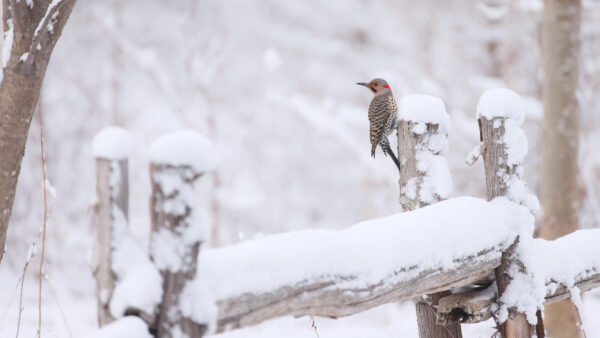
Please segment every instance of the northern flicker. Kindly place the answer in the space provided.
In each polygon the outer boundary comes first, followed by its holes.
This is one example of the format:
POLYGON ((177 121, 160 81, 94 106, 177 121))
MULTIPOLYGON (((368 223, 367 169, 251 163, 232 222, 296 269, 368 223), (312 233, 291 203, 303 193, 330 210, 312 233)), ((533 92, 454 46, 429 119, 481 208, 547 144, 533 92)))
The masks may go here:
POLYGON ((390 147, 388 137, 392 132, 396 126, 397 111, 398 107, 393 95, 390 87, 386 81, 377 77, 368 83, 360 82, 356 84, 365 86, 373 92, 374 96, 370 104, 368 111, 368 115, 370 126, 371 156, 375 157, 376 146, 379 145, 383 151, 384 155, 389 155, 400 171, 400 163, 390 147))

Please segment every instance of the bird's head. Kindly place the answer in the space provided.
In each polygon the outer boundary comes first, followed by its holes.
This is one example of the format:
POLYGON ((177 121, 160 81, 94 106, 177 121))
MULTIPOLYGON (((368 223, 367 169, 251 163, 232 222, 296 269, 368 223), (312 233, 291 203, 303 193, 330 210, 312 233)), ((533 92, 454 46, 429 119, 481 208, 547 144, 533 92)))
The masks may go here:
POLYGON ((359 82, 356 84, 361 85, 362 85, 368 88, 372 91, 375 96, 378 96, 392 91, 389 85, 385 80, 378 78, 372 80, 368 83, 363 82, 359 82))

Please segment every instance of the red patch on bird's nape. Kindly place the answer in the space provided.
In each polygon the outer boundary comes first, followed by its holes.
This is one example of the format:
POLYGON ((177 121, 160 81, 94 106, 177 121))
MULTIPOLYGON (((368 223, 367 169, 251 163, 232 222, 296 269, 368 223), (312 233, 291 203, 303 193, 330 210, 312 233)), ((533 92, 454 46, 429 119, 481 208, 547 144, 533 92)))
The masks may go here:
POLYGON ((391 90, 390 86, 387 84, 383 86, 383 87, 391 90))

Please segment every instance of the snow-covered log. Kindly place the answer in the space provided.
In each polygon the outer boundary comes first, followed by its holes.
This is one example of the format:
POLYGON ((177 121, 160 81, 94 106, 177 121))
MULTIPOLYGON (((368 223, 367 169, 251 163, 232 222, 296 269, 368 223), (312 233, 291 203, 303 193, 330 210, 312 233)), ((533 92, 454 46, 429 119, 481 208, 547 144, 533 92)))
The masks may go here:
POLYGON ((95 211, 96 221, 96 241, 94 251, 93 273, 97 284, 96 292, 98 303, 98 324, 103 326, 115 320, 110 311, 110 303, 115 287, 115 273, 112 267, 113 237, 115 222, 128 221, 128 199, 129 193, 128 176, 129 136, 123 129, 115 127, 107 127, 97 134, 93 142, 93 153, 96 158, 97 172, 97 203, 95 211))
MULTIPOLYGON (((526 193, 524 184, 520 178, 523 170, 522 163, 527 152, 527 140, 521 127, 524 117, 523 104, 519 95, 510 90, 501 88, 487 91, 481 96, 477 109, 477 114, 480 130, 481 141, 484 145, 482 157, 484 161, 487 193, 487 199, 491 200, 500 196, 506 196, 513 201, 527 206, 534 212, 540 207, 535 197, 526 193)), ((530 324, 536 324, 537 320, 534 309, 533 316, 526 316, 513 299, 509 297, 515 293, 507 289, 515 290, 516 283, 511 286, 511 280, 527 280, 528 277, 518 256, 518 248, 521 238, 517 237, 507 250, 502 255, 501 265, 496 270, 496 282, 500 299, 500 308, 496 314, 496 319, 500 325, 501 337, 512 338, 524 338, 531 337, 531 329, 530 324)), ((531 233, 524 233, 525 239, 531 238, 531 233)))
MULTIPOLYGON (((398 129, 398 156, 401 162, 400 195, 400 202, 404 210, 412 210, 446 199, 452 190, 452 179, 445 156, 448 152, 447 134, 450 128, 449 116, 446 111, 444 103, 436 97, 424 95, 413 95, 402 99, 400 107, 398 129)), ((447 291, 442 293, 436 293, 417 299, 416 304, 417 321, 420 337, 451 338, 457 338, 462 337, 460 324, 454 323, 436 324, 436 309, 440 297, 447 295, 447 291)))
POLYGON ((493 269, 499 265, 502 251, 525 229, 533 229, 533 219, 528 209, 508 201, 500 199, 490 202, 470 197, 462 197, 447 200, 413 211, 361 223, 342 231, 320 230, 307 230, 263 237, 227 247, 205 250, 200 257, 199 277, 205 278, 218 307, 217 332, 255 324, 279 316, 292 315, 296 316, 311 315, 337 318, 357 313, 383 304, 407 300, 420 296, 464 286, 493 275, 493 269))
MULTIPOLYGON (((184 293, 196 289, 189 283, 196 276, 198 254, 205 235, 202 220, 194 205, 193 183, 214 166, 214 159, 210 142, 200 135, 192 131, 180 131, 158 138, 150 148, 152 189, 151 204, 151 215, 152 233, 150 253, 153 261, 163 277, 163 293, 156 327, 158 338, 187 336, 192 337, 201 337, 205 332, 209 323, 201 321, 203 315, 189 312, 199 306, 188 300, 184 293)), ((207 302, 207 299, 202 299, 198 302, 207 302)))

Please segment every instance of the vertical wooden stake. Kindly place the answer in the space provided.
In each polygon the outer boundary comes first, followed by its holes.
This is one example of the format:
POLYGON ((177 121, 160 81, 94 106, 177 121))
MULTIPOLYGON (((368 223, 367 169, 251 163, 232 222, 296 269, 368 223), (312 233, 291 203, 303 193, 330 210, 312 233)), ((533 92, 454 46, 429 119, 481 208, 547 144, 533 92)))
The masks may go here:
POLYGON ((94 275, 97 285, 98 320, 99 326, 103 326, 115 320, 110 312, 109 305, 115 286, 115 274, 112 268, 112 237, 115 218, 123 216, 127 221, 129 208, 128 203, 129 188, 128 183, 128 159, 118 159, 97 158, 97 189, 98 203, 96 207, 96 233, 94 275), (115 215, 116 211, 122 215, 115 215))
POLYGON ((194 170, 191 166, 175 166, 152 163, 151 168, 152 189, 151 204, 151 214, 152 234, 151 255, 154 262, 159 269, 163 278, 163 297, 157 323, 157 337, 162 338, 178 337, 177 332, 183 333, 189 337, 202 337, 208 327, 203 324, 199 324, 182 314, 179 305, 180 297, 187 283, 195 279, 197 267, 197 259, 201 243, 201 236, 197 228, 202 225, 195 222, 191 202, 194 181, 202 175, 194 170))
MULTIPOLYGON (((436 98, 422 95, 415 95, 403 99, 398 124, 398 157, 401 164, 400 191, 400 203, 405 211, 411 211, 447 198, 447 194, 436 190, 443 188, 434 186, 434 182, 429 182, 431 177, 427 177, 428 173, 419 167, 419 161, 426 161, 422 157, 437 157, 445 155, 445 149, 440 149, 440 137, 446 142, 446 130, 440 126, 441 121, 448 118, 442 101, 436 98), (433 107, 441 118, 439 123, 426 123, 410 117, 421 115, 419 111, 412 113, 402 109, 430 109, 433 107)), ((420 338, 462 338, 460 323, 455 323, 444 325, 438 325, 436 321, 436 308, 440 298, 449 294, 451 292, 442 292, 429 295, 424 299, 419 299, 416 303, 416 311, 420 338)), ((448 170, 444 168, 446 172, 441 174, 448 175, 447 179, 451 180, 448 170)), ((432 162, 425 165, 434 165, 432 162)))
MULTIPOLYGON (((504 140, 505 130, 505 117, 495 117, 491 119, 482 116, 479 118, 480 134, 481 140, 485 146, 482 155, 484 161, 487 192, 487 199, 490 200, 500 196, 507 196, 509 191, 507 177, 514 175, 518 175, 519 165, 517 164, 509 165, 507 150, 504 140)), ((520 313, 514 308, 510 308, 508 318, 505 322, 500 325, 500 330, 503 338, 531 338, 532 328, 524 314, 520 313)), ((508 271, 511 266, 518 263, 513 255, 519 241, 518 236, 515 241, 502 255, 501 265, 495 270, 499 298, 501 297, 511 280, 508 271)))
POLYGON ((101 131, 94 137, 93 150, 97 165, 97 193, 98 201, 96 207, 96 241, 94 250, 93 273, 96 280, 97 288, 98 318, 99 326, 103 326, 115 320, 110 311, 109 305, 115 289, 115 282, 117 277, 113 268, 114 232, 117 225, 127 227, 129 207, 128 201, 129 193, 128 159, 131 143, 130 134, 120 127, 107 127, 101 131))

